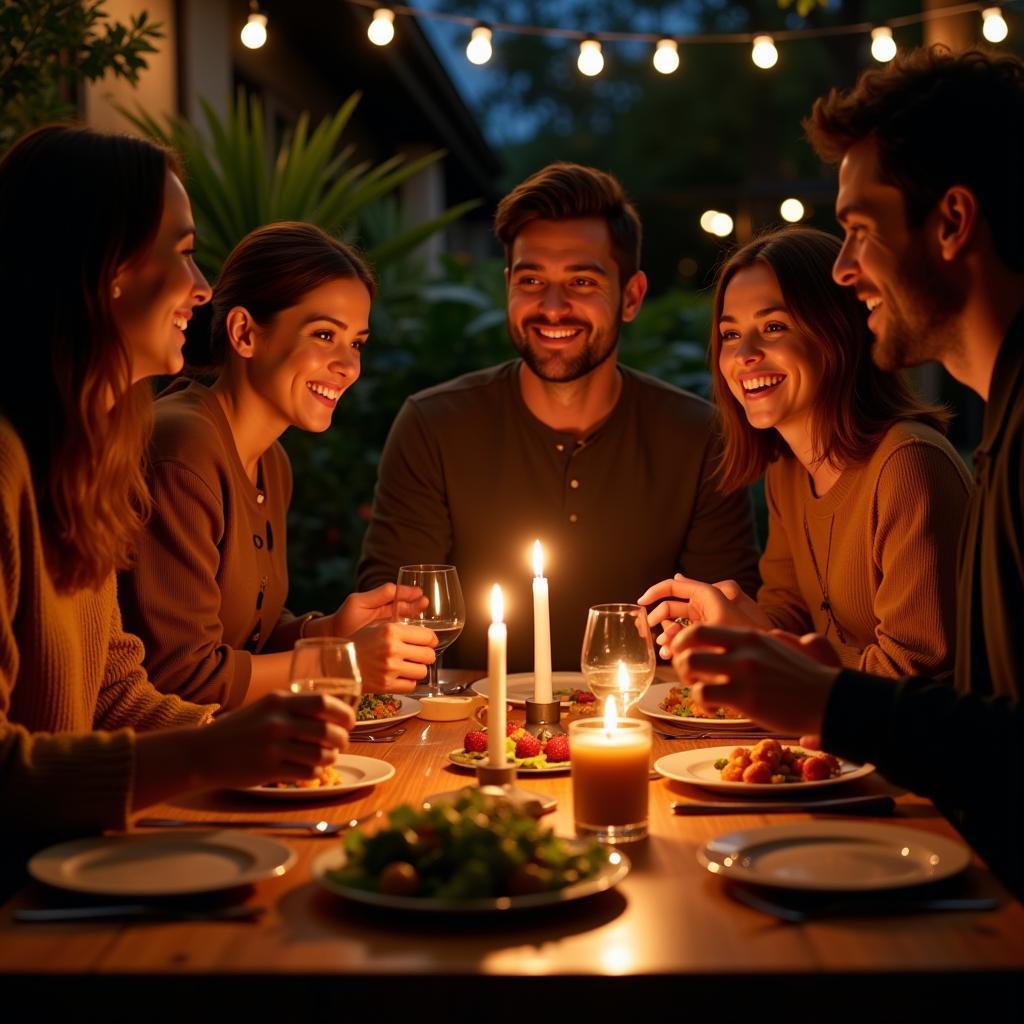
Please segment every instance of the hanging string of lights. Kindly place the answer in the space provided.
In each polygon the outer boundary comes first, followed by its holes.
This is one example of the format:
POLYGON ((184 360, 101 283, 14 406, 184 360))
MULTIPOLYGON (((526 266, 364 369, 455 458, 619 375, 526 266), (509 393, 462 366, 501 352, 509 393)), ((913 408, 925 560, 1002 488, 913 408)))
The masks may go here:
MULTIPOLYGON (((897 52, 894 30, 937 19, 976 12, 982 17, 982 35, 989 43, 1000 43, 1008 37, 1008 27, 1000 5, 989 2, 973 2, 927 10, 889 19, 880 24, 865 23, 765 32, 661 35, 641 32, 585 32, 573 29, 515 23, 484 23, 473 17, 397 4, 383 6, 376 0, 346 0, 350 3, 374 11, 366 35, 377 46, 387 46, 396 35, 396 15, 448 22, 468 27, 472 31, 466 50, 467 59, 474 65, 484 65, 492 58, 494 34, 538 35, 580 41, 576 67, 584 76, 595 77, 604 69, 603 43, 637 42, 654 44, 652 64, 660 74, 673 74, 681 65, 680 46, 707 44, 748 44, 753 65, 764 71, 775 67, 780 58, 777 43, 797 40, 857 34, 870 36, 872 57, 881 63, 891 61, 897 52)), ((268 15, 255 0, 251 0, 249 17, 241 33, 242 43, 253 50, 263 46, 267 39, 268 15)))

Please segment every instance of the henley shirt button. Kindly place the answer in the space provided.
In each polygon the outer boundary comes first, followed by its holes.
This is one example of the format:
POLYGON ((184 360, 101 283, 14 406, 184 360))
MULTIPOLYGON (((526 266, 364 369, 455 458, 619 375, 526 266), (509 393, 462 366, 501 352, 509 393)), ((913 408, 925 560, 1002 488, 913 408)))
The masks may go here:
POLYGON ((265 495, 262 491, 258 491, 256 498, 257 504, 263 504, 265 500, 265 495))
POLYGON ((264 541, 262 537, 258 534, 253 534, 253 540, 254 544, 257 549, 261 549, 264 545, 264 541))
POLYGON ((557 451, 560 452, 564 452, 565 448, 565 444, 559 443, 555 445, 557 451))
POLYGON ((569 522, 575 524, 578 520, 578 516, 575 512, 569 515, 569 522))
POLYGON ((579 486, 579 481, 576 479, 572 479, 570 482, 570 487, 576 490, 579 486))

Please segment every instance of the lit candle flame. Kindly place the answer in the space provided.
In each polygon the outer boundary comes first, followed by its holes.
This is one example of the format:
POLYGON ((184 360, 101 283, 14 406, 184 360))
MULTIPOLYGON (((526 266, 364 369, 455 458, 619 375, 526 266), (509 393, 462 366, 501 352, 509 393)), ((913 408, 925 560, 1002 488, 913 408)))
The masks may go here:
POLYGON ((538 538, 534 545, 532 558, 534 574, 537 577, 543 577, 543 550, 538 538))
POLYGON ((493 625, 503 622, 504 606, 503 597, 500 585, 494 584, 492 588, 491 597, 491 616, 493 625))
POLYGON ((604 721, 605 729, 610 732, 616 730, 618 718, 614 698, 610 696, 606 699, 604 711, 604 721))

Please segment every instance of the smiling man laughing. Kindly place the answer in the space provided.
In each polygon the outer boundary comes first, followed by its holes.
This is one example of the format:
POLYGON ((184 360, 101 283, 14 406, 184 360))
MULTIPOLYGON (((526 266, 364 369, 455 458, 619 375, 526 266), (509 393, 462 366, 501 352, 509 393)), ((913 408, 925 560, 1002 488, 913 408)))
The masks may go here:
POLYGON ((499 204, 494 230, 507 255, 508 329, 519 359, 461 377, 411 397, 399 413, 382 456, 373 517, 364 542, 359 584, 372 585, 394 579, 399 565, 416 562, 451 562, 459 568, 469 609, 467 628, 452 651, 451 663, 479 667, 485 664, 486 595, 494 582, 502 583, 510 618, 510 669, 527 670, 533 666, 529 555, 534 538, 542 539, 551 586, 552 658, 555 669, 578 669, 587 608, 597 602, 630 601, 654 578, 680 571, 715 579, 734 578, 751 593, 756 585, 756 550, 747 492, 723 496, 712 479, 719 451, 711 407, 701 399, 621 365, 617 360, 620 326, 636 318, 648 286, 640 265, 641 224, 617 180, 599 170, 570 164, 553 164, 524 181, 499 204))

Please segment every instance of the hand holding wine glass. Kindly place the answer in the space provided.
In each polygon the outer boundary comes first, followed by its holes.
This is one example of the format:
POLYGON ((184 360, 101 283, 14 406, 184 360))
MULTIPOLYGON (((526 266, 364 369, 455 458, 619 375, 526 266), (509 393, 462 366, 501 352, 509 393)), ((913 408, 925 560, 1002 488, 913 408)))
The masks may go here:
POLYGON ((590 607, 581 654, 581 669, 588 686, 597 698, 602 709, 607 697, 614 697, 617 713, 623 716, 640 700, 652 681, 656 664, 650 628, 645 610, 639 604, 606 604, 590 607))
POLYGON ((437 637, 434 662, 428 666, 427 695, 437 695, 441 693, 438 680, 438 671, 443 651, 457 639, 465 626, 465 605, 456 568, 449 565, 420 564, 400 567, 397 580, 398 588, 418 587, 423 596, 420 608, 398 607, 398 621, 431 629, 437 637))
POLYGON ((307 637, 297 641, 292 652, 289 689, 293 693, 328 693, 339 698, 355 710, 358 706, 362 690, 362 680, 358 665, 355 646, 351 642, 335 637, 307 637))

